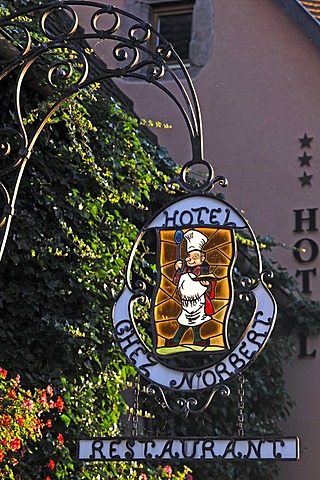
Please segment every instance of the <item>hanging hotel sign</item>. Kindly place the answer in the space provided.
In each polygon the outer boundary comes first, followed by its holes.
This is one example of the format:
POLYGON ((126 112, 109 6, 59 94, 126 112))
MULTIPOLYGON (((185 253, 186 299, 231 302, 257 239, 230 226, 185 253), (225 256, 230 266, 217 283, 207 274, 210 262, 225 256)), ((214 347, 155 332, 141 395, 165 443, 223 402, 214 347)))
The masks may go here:
POLYGON ((127 283, 114 308, 113 314, 115 335, 121 349, 134 368, 150 382, 168 389, 193 391, 217 387, 229 381, 254 361, 266 343, 274 326, 276 315, 276 304, 261 273, 258 279, 248 290, 256 301, 246 327, 233 346, 228 343, 228 325, 234 299, 233 271, 237 254, 236 231, 252 236, 251 228, 241 215, 229 205, 211 196, 194 195, 185 197, 161 211, 141 233, 133 249, 129 263, 127 283), (144 288, 133 288, 130 281, 130 272, 140 243, 148 231, 153 231, 157 240, 157 252, 155 263, 157 278, 151 297, 151 316, 153 335, 153 347, 149 348, 139 333, 133 307, 134 302, 145 297, 144 288), (181 368, 170 366, 170 358, 179 356, 188 359, 189 355, 210 355, 212 361, 194 369, 189 366, 181 368))
MULTIPOLYGON (((129 362, 149 384, 147 392, 154 395, 156 391, 160 392, 169 410, 175 413, 197 413, 204 411, 217 391, 228 395, 229 388, 225 385, 235 377, 239 376, 258 356, 266 344, 274 327, 277 308, 267 283, 270 274, 262 272, 259 246, 250 226, 240 213, 227 203, 208 194, 187 195, 161 210, 140 233, 132 250, 127 269, 126 284, 114 307, 113 318, 115 336, 120 347, 129 362), (257 272, 253 281, 241 281, 235 271, 239 239, 249 239, 255 248, 257 272), (235 299, 239 297, 246 300, 250 299, 247 323, 237 335, 229 335, 232 328, 232 313, 235 299), (166 391, 186 394, 209 390, 209 400, 203 410, 191 408, 198 403, 192 398, 179 398, 180 410, 171 408, 166 401, 166 391), (145 278, 141 279, 141 272, 146 270, 145 278), (151 246, 156 251, 150 256, 151 246), (151 333, 146 331, 151 323, 151 333), (230 337, 238 339, 230 342, 230 337), (147 251, 148 260, 143 254, 147 251)), ((299 458, 299 441, 296 437, 284 438, 205 437, 189 438, 146 438, 134 436, 130 438, 81 439, 79 443, 79 458, 86 461, 177 460, 181 459, 224 460, 290 460, 299 458)))

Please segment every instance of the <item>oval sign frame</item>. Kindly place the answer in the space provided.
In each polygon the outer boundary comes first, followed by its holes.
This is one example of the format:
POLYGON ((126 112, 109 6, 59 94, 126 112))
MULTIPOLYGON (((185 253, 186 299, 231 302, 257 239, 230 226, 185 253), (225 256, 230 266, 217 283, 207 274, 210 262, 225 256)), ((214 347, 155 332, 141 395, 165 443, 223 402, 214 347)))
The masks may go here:
POLYGON ((168 205, 155 215, 149 224, 143 228, 136 240, 129 259, 127 269, 126 284, 115 304, 113 310, 113 325, 115 337, 120 348, 131 365, 145 378, 152 383, 164 388, 179 391, 196 391, 216 388, 231 380, 251 365, 265 346, 272 332, 276 320, 277 308, 275 300, 268 287, 266 281, 270 276, 270 272, 262 272, 259 248, 256 238, 248 222, 230 204, 208 195, 189 195, 168 205), (149 349, 140 336, 134 320, 133 309, 133 302, 143 295, 142 290, 134 289, 130 282, 130 274, 133 261, 139 243, 147 230, 159 228, 187 228, 203 226, 237 229, 248 229, 255 246, 257 256, 259 277, 249 289, 255 300, 255 307, 245 330, 234 346, 215 362, 208 366, 190 371, 173 368, 160 362, 159 356, 149 349))

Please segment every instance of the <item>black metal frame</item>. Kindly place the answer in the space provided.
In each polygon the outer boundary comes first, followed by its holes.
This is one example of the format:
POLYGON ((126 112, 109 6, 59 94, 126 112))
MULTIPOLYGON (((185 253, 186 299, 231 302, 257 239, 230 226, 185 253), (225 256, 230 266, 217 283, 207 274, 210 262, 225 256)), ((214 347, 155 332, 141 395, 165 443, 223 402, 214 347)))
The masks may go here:
POLYGON ((0 81, 13 71, 16 76, 14 103, 16 126, 12 128, 0 128, 0 158, 6 166, 0 170, 0 190, 4 207, 0 221, 0 261, 3 255, 9 231, 21 179, 27 162, 32 155, 32 151, 39 136, 50 118, 66 100, 83 88, 96 82, 106 82, 113 78, 127 78, 143 80, 161 89, 177 106, 186 124, 190 137, 193 158, 183 166, 178 182, 183 189, 190 192, 209 191, 218 180, 224 187, 227 181, 222 177, 213 178, 213 168, 203 159, 203 139, 201 113, 196 91, 187 69, 173 48, 152 26, 133 15, 118 8, 90 1, 53 0, 37 6, 25 9, 6 17, 0 18, 0 36, 4 42, 17 50, 16 58, 7 62, 2 61, 2 68, 0 72, 0 81), (47 110, 35 125, 27 131, 24 122, 25 118, 21 108, 21 94, 27 78, 33 66, 40 61, 46 89, 52 93, 47 104, 47 110), (94 39, 108 40, 114 45, 112 51, 114 66, 109 67, 101 62, 92 51, 88 51, 88 41, 94 39), (91 26, 89 31, 83 31, 79 25, 77 10, 79 6, 94 10, 91 14, 91 26), (189 181, 187 175, 191 167, 196 165, 207 170, 204 181, 199 186, 189 181), (68 19, 69 25, 64 31, 57 31, 54 18, 58 13, 68 19), (168 58, 173 58, 180 68, 179 74, 167 64, 168 58), (164 79, 172 79, 180 94, 179 100, 170 88, 172 82, 168 83, 164 79), (98 28, 102 19, 111 20, 111 25, 106 29, 98 28), (152 36, 158 37, 158 45, 154 50, 150 49, 152 36), (34 25, 29 18, 37 22, 38 34, 35 34, 34 25), (121 30, 121 23, 125 23, 126 35, 121 30), (12 148, 14 142, 19 144, 19 148, 12 148), (58 53, 64 51, 64 58, 58 53), (11 177, 11 187, 7 181, 11 177))

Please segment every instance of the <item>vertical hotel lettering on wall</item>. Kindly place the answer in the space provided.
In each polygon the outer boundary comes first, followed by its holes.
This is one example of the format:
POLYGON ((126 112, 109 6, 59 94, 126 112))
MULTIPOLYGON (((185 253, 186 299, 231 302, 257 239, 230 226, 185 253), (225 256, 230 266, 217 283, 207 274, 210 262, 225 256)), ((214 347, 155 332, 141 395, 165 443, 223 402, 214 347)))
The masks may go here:
MULTIPOLYGON (((301 288, 303 294, 313 294, 314 281, 317 276, 317 270, 315 262, 319 254, 319 248, 317 243, 314 238, 315 235, 318 230, 317 223, 318 207, 304 208, 294 209, 294 228, 293 232, 303 236, 295 242, 293 254, 295 259, 299 265, 295 274, 296 278, 301 279, 301 288)), ((306 132, 303 137, 299 139, 301 149, 303 149, 303 154, 298 157, 300 163, 300 167, 304 169, 303 174, 298 177, 301 187, 312 186, 313 174, 311 168, 311 161, 313 158, 309 151, 314 137, 309 137, 306 132)), ((299 358, 314 358, 316 355, 316 349, 309 353, 307 351, 307 336, 303 333, 299 333, 300 349, 299 358)))
MULTIPOLYGON (((313 207, 311 208, 306 208, 294 209, 294 228, 293 232, 299 234, 304 234, 304 236, 295 242, 293 254, 300 267, 296 271, 296 277, 301 278, 302 292, 309 295, 313 292, 312 288, 313 284, 312 279, 317 276, 317 270, 314 263, 318 256, 319 252, 319 248, 314 238, 314 233, 318 231, 317 224, 317 214, 318 208, 313 207), (305 236, 305 231, 309 235, 305 236)), ((310 171, 312 155, 308 155, 307 150, 311 149, 311 144, 314 137, 310 137, 305 133, 303 137, 299 139, 301 149, 304 149, 303 155, 298 157, 300 163, 300 167, 305 167, 303 175, 298 177, 302 188, 306 186, 312 186, 311 182, 313 175, 310 171)))

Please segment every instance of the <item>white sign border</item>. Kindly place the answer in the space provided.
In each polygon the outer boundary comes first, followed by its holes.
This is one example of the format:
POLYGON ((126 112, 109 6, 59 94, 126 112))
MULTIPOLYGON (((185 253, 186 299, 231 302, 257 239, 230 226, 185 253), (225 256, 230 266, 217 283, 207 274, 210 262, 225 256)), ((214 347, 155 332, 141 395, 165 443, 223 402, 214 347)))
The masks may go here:
MULTIPOLYGON (((231 226, 241 228, 247 227, 250 231, 255 242, 255 237, 250 227, 243 217, 228 204, 212 197, 198 195, 185 197, 164 208, 139 235, 131 253, 127 271, 127 284, 113 307, 113 325, 116 340, 131 365, 144 377, 149 381, 164 388, 182 391, 189 391, 211 389, 225 383, 238 375, 254 361, 266 344, 274 327, 277 310, 276 303, 264 280, 265 273, 261 273, 260 277, 250 291, 254 296, 256 304, 254 312, 243 334, 235 346, 223 358, 219 358, 213 365, 198 370, 188 371, 171 368, 159 362, 159 358, 145 345, 138 332, 133 318, 132 305, 138 294, 130 285, 129 273, 137 247, 145 231, 151 228, 168 227, 162 222, 166 219, 175 222, 181 217, 176 213, 179 206, 186 207, 191 204, 198 222, 204 208, 206 208, 205 213, 215 211, 214 220, 215 226, 226 226, 219 223, 219 214, 231 226), (204 207, 205 202, 211 207, 204 207)), ((261 263, 259 251, 256 247, 260 267, 261 263)), ((174 227, 184 225, 174 223, 174 227)))

